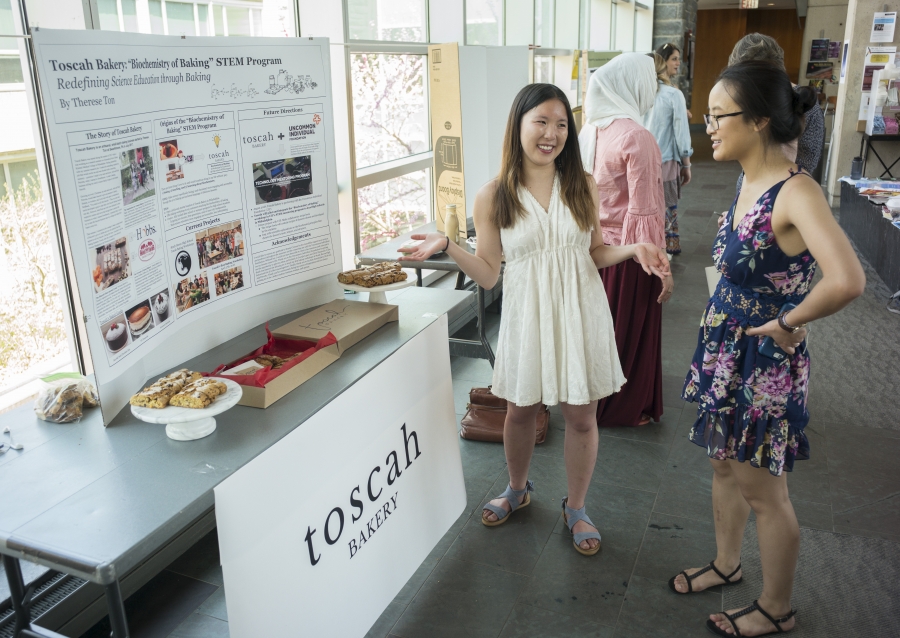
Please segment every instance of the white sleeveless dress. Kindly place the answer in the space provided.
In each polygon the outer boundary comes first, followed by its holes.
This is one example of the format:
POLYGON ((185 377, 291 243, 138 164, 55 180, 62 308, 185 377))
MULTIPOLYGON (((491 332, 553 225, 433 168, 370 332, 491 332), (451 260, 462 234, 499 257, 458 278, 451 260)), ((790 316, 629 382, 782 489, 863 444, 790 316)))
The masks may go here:
POLYGON ((617 392, 626 381, 618 357, 612 319, 603 283, 589 252, 591 235, 580 230, 569 210, 561 201, 558 177, 554 182, 548 212, 544 210, 527 189, 520 187, 519 198, 526 213, 511 229, 501 229, 501 242, 506 261, 503 283, 503 303, 497 353, 493 375, 493 393, 523 407, 540 402, 551 406, 561 402, 582 405, 617 392))

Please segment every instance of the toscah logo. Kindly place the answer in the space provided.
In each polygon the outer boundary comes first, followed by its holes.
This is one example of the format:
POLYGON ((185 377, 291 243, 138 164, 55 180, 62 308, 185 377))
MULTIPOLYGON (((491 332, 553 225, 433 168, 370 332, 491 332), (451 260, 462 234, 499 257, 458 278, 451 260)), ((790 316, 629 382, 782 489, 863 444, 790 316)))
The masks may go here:
MULTIPOLYGON (((355 556, 397 509, 399 492, 395 491, 392 495, 386 495, 384 501, 375 509, 374 513, 360 530, 358 536, 353 531, 354 536, 348 541, 348 550, 351 559, 355 556)), ((407 427, 405 423, 401 427, 406 464, 402 471, 399 466, 399 458, 396 450, 390 452, 384 461, 387 472, 385 483, 388 487, 392 486, 406 469, 421 455, 417 435, 414 430, 407 434, 407 427), (416 456, 410 456, 411 442, 416 456)), ((345 511, 339 506, 335 506, 324 520, 323 531, 324 539, 328 546, 335 545, 341 538, 345 525, 345 511), (336 527, 336 533, 332 534, 336 527)), ((369 472, 366 484, 366 495, 370 503, 378 502, 386 486, 378 484, 382 467, 377 465, 369 472)), ((351 513, 352 524, 363 518, 365 507, 360 485, 356 485, 351 491, 349 497, 350 506, 358 511, 351 513)), ((310 563, 313 567, 321 561, 322 553, 316 554, 315 539, 316 529, 309 526, 305 538, 308 547, 310 563)))
POLYGON ((139 251, 139 258, 143 261, 149 261, 155 255, 156 249, 154 241, 152 239, 148 239, 140 244, 139 251))

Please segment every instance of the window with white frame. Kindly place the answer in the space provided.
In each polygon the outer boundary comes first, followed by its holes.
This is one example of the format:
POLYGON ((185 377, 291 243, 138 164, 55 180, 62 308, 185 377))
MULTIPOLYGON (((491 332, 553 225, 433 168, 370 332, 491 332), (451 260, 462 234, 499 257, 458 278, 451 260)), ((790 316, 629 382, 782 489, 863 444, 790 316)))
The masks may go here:
POLYGON ((5 34, 10 35, 15 34, 15 25, 12 12, 11 0, 0 0, 0 84, 20 84, 24 82, 20 62, 18 44, 15 38, 1 36, 5 34))
POLYGON ((356 221, 359 251, 364 251, 428 223, 432 218, 431 165, 432 161, 427 98, 427 51, 421 46, 422 52, 408 53, 355 52, 350 55, 357 187, 356 221))
MULTIPOLYGON (((186 2, 170 0, 150 0, 140 4, 135 0, 97 0, 101 29, 106 30, 149 33, 159 35, 233 36, 251 36, 276 35, 263 29, 264 11, 263 0, 218 0, 214 2, 186 2)), ((294 36, 294 24, 283 24, 278 30, 278 34, 294 36)), ((280 14, 277 19, 281 22, 286 22, 280 14)))
POLYGON ((504 0, 465 0, 466 32, 466 45, 475 45, 498 46, 504 44, 503 29, 504 0))
POLYGON ((541 55, 535 55, 534 60, 534 83, 546 83, 550 84, 554 83, 554 73, 555 61, 553 56, 541 55))
POLYGON ((347 31, 351 40, 410 42, 427 42, 427 0, 346 0, 348 13, 347 18, 347 31))
POLYGON ((27 398, 34 392, 24 387, 40 374, 71 366, 59 287, 55 275, 50 234, 35 154, 19 48, 19 39, 11 37, 16 31, 12 0, 0 0, 0 111, 3 115, 3 123, 0 127, 0 273, 0 305, 4 310, 0 315, 0 412, 27 398))

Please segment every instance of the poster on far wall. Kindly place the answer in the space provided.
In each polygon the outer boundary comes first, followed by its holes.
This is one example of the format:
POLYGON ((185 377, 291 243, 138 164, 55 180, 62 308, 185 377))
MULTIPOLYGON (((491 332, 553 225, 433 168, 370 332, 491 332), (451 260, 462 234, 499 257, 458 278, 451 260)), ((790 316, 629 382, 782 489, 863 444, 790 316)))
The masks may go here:
POLYGON ((850 42, 845 40, 843 48, 843 53, 841 58, 841 62, 840 81, 843 81, 845 77, 848 63, 849 53, 849 48, 850 42))
POLYGON ((873 24, 870 38, 870 42, 889 43, 893 42, 897 16, 897 12, 875 12, 873 19, 873 24))
POLYGON ((867 92, 871 90, 872 79, 874 71, 883 69, 887 63, 893 61, 897 50, 897 46, 886 46, 882 47, 867 47, 866 57, 864 63, 864 68, 862 86, 862 91, 867 92))
POLYGON ((806 75, 808 79, 815 79, 830 80, 833 76, 833 63, 829 62, 810 62, 807 64, 806 75))
POLYGON ((871 90, 872 86, 874 72, 883 69, 885 65, 866 65, 864 69, 862 87, 862 92, 867 92, 871 90))
POLYGON ((812 39, 811 44, 809 61, 824 61, 828 59, 829 39, 812 39))
POLYGON ((841 41, 830 41, 828 47, 828 58, 835 59, 841 59, 841 41))

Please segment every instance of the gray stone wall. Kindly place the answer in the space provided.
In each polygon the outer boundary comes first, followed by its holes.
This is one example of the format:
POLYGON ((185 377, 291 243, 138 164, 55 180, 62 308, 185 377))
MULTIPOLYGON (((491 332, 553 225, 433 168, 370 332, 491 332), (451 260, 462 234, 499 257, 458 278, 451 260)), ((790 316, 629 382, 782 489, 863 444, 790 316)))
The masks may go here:
MULTIPOLYGON (((653 46, 655 50, 667 42, 675 44, 682 52, 683 59, 685 50, 684 32, 689 29, 696 35, 697 7, 698 0, 656 0, 654 7, 653 38, 653 46)), ((678 84, 685 96, 689 108, 691 108, 692 83, 687 77, 687 67, 683 65, 681 74, 676 78, 678 84)))

